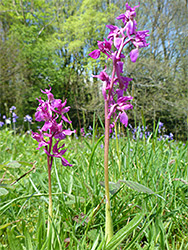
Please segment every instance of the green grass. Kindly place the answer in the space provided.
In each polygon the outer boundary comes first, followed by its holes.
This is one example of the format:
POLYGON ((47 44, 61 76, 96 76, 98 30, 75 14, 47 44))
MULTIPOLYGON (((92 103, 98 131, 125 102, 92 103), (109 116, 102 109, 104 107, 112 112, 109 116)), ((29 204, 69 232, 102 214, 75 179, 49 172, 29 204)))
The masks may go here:
POLYGON ((40 151, 36 150, 37 144, 29 135, 14 135, 11 131, 3 130, 0 134, 0 179, 1 183, 0 190, 7 192, 0 196, 0 249, 6 249, 17 250, 26 249, 30 250, 35 249, 88 249, 92 250, 97 249, 146 249, 150 250, 154 249, 163 250, 188 249, 188 183, 188 143, 176 142, 158 141, 155 136, 147 140, 140 140, 134 141, 126 137, 119 139, 119 151, 117 152, 117 145, 114 139, 110 141, 109 164, 109 173, 111 184, 111 207, 115 233, 119 231, 115 237, 116 244, 105 246, 104 238, 105 210, 103 180, 104 182, 103 160, 104 152, 100 146, 105 139, 101 138, 98 142, 93 139, 67 139, 66 144, 68 149, 65 156, 69 162, 73 164, 73 167, 63 167, 57 158, 52 170, 53 210, 54 216, 52 220, 52 231, 47 238, 48 202, 48 184, 46 156, 42 149, 40 151), (26 175, 13 185, 9 185, 32 168, 34 164, 37 168, 26 175), (120 158, 121 174, 119 170, 119 160, 120 158), (123 233, 125 239, 120 243, 123 233), (134 182, 141 184, 147 188, 138 185, 134 182), (133 189, 128 187, 133 184, 133 189), (150 189, 155 193, 150 193, 150 189), (126 180, 131 182, 122 182, 126 180), (127 227, 120 231, 126 225, 127 227))

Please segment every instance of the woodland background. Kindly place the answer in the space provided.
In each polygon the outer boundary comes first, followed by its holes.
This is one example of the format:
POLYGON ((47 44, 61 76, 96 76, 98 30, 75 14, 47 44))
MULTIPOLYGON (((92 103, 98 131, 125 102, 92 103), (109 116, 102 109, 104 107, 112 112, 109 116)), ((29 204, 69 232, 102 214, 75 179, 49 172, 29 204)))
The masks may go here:
MULTIPOLYGON (((6 114, 11 106, 16 106, 16 113, 21 120, 26 113, 33 117, 38 103, 35 98, 42 96, 40 89, 46 89, 50 83, 55 98, 68 99, 67 104, 71 106, 69 114, 75 128, 88 127, 92 122, 94 112, 103 122, 104 118, 104 103, 101 91, 101 81, 92 78, 90 74, 98 74, 105 67, 105 57, 100 57, 98 62, 87 55, 97 47, 97 41, 105 39, 109 31, 105 26, 109 24, 121 26, 121 21, 116 20, 115 17, 125 12, 125 2, 121 0, 35 0, 28 1, 21 0, 0 0, 0 111, 1 115, 6 114)), ((133 77, 132 81, 127 92, 134 97, 133 103, 134 109, 129 112, 129 120, 132 125, 136 125, 144 119, 146 124, 152 126, 153 122, 159 120, 165 124, 166 129, 174 134, 176 139, 186 140, 188 136, 188 49, 188 0, 142 0, 137 11, 138 30, 148 29, 151 33, 147 40, 151 45, 140 50, 140 55, 135 65, 130 61, 129 54, 131 47, 127 47, 125 62, 126 67, 124 71, 127 77, 133 77)), ((133 0, 129 1, 131 7, 137 5, 138 1, 133 0)))

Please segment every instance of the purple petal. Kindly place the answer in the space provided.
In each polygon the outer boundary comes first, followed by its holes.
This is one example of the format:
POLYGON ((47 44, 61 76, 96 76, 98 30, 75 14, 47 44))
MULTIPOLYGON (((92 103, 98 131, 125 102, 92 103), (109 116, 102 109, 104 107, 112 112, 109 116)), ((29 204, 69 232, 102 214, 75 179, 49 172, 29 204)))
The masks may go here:
POLYGON ((77 132, 75 131, 77 130, 72 131, 68 129, 69 130, 65 130, 61 131, 64 132, 62 133, 66 135, 70 135, 77 132))
POLYGON ((140 3, 132 8, 128 5, 128 3, 125 4, 127 10, 134 11, 136 11, 134 10, 140 6, 140 3))
POLYGON ((73 122, 71 121, 70 121, 63 115, 62 114, 62 119, 66 122, 70 124, 73 122))
POLYGON ((88 55, 91 57, 94 59, 95 59, 99 58, 100 54, 100 50, 98 49, 93 51, 88 55))
POLYGON ((126 113, 124 112, 122 112, 119 117, 120 117, 120 122, 125 125, 126 128, 128 124, 128 117, 126 113))
POLYGON ((130 52, 130 58, 133 63, 135 63, 138 57, 139 53, 139 52, 138 48, 134 49, 130 52))
POLYGON ((123 96, 124 90, 122 89, 117 89, 116 91, 118 98, 118 99, 123 96))
POLYGON ((38 141, 36 142, 40 142, 43 138, 42 134, 38 134, 38 133, 32 131, 32 138, 36 140, 38 141))
POLYGON ((43 116, 41 111, 37 111, 35 114, 35 120, 41 122, 39 121, 43 121, 43 116))
POLYGON ((105 26, 111 30, 111 31, 118 30, 120 29, 116 26, 112 25, 107 25, 105 26))
POLYGON ((53 157, 55 156, 51 154, 45 149, 47 148, 43 148, 44 152, 49 156, 53 157))
POLYGON ((52 127, 52 123, 50 122, 45 122, 45 123, 42 128, 42 131, 46 131, 52 127))
POLYGON ((65 166, 71 166, 73 165, 69 163, 65 158, 61 157, 62 165, 65 166))
POLYGON ((122 42, 122 38, 115 38, 114 41, 114 46, 117 47, 115 48, 119 50, 120 46, 122 42))
POLYGON ((65 139, 66 137, 62 132, 60 133, 55 135, 54 138, 61 140, 65 139))
POLYGON ((121 14, 117 17, 116 18, 117 20, 122 19, 123 19, 125 18, 125 14, 121 14))

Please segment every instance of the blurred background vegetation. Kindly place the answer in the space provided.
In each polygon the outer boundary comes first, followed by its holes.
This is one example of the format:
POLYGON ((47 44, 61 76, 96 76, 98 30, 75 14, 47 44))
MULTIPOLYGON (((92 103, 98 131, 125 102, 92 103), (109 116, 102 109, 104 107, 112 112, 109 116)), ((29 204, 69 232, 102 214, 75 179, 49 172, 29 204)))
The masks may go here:
MULTIPOLYGON (((22 0, 0 0, 0 112, 2 121, 2 115, 6 114, 11 106, 16 106, 16 114, 21 118, 28 114, 33 117, 38 103, 35 98, 42 96, 40 89, 45 89, 51 84, 55 98, 69 99, 67 103, 72 107, 69 114, 75 128, 91 125, 94 113, 103 120, 103 98, 101 92, 101 82, 92 78, 90 74, 98 74, 105 67, 105 58, 101 56, 99 62, 87 56, 91 51, 97 48, 97 41, 106 37, 109 31, 105 26, 109 24, 121 26, 121 22, 114 18, 125 11, 125 2, 121 0, 32 0, 28 1, 22 0)), ((125 75, 134 78, 127 91, 134 97, 133 103, 134 109, 129 113, 130 121, 134 125, 142 121, 144 116, 147 126, 160 119, 165 125, 166 129, 174 134, 176 139, 186 140, 188 136, 188 83, 187 79, 188 59, 188 35, 188 18, 187 14, 188 4, 187 0, 142 0, 137 11, 138 30, 148 29, 151 35, 147 40, 151 46, 141 49, 139 58, 135 64, 131 63, 129 56, 131 47, 127 47, 125 53, 125 75)), ((138 5, 138 1, 131 0, 130 6, 138 5)))

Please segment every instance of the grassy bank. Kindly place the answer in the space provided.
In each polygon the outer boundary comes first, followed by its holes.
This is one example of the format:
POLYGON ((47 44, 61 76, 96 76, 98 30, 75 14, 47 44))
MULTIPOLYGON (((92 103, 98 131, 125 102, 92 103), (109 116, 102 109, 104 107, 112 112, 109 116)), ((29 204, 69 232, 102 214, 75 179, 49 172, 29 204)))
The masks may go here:
MULTIPOLYGON (((48 198, 48 189, 46 155, 42 150, 36 150, 37 144, 28 134, 22 135, 14 135, 11 131, 0 131, 0 178, 1 182, 0 211, 0 249, 92 249, 105 249, 103 242, 104 237, 105 205, 103 183, 104 179, 103 158, 103 139, 90 138, 69 139, 66 143, 68 150, 65 157, 74 167, 63 167, 57 158, 52 170, 52 184, 54 215, 52 222, 53 227, 51 234, 47 238, 48 198)), ((144 140, 132 140, 129 135, 119 138, 118 142, 114 139, 110 140, 109 173, 111 184, 111 196, 112 214, 114 225, 114 233, 130 222, 136 215, 142 213, 143 217, 139 225, 129 234, 125 238, 118 249, 188 249, 188 220, 187 216, 188 202, 188 145, 181 142, 162 140, 160 141, 154 136, 144 140)))

